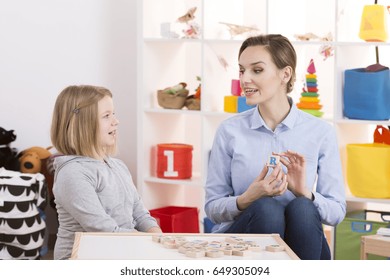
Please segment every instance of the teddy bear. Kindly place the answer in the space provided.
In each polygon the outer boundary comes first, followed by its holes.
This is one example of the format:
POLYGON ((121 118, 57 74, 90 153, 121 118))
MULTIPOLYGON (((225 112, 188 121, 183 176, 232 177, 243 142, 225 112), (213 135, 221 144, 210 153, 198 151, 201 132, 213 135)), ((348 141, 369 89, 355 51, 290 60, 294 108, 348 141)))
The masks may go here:
POLYGON ((19 154, 20 168, 21 172, 26 173, 40 173, 44 175, 48 191, 48 195, 49 203, 53 209, 56 209, 54 199, 54 195, 52 191, 53 187, 54 179, 54 175, 53 162, 55 157, 60 156, 60 154, 56 153, 51 154, 50 150, 54 147, 50 146, 45 149, 45 148, 35 146, 30 148, 23 151, 19 154))
POLYGON ((30 148, 23 151, 18 155, 20 164, 20 171, 24 173, 40 173, 44 165, 43 161, 49 158, 51 154, 49 150, 53 147, 44 148, 35 146, 30 148))
POLYGON ((15 171, 19 171, 19 162, 17 157, 17 153, 18 153, 17 149, 13 148, 10 147, 10 143, 16 140, 16 135, 13 130, 7 130, 1 127, 0 128, 0 167, 4 167, 5 169, 15 171))

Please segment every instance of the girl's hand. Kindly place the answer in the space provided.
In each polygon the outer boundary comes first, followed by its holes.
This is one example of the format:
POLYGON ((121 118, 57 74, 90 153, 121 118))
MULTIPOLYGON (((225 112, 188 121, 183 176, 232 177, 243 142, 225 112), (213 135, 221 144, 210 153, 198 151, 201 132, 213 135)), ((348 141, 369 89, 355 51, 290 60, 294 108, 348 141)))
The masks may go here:
POLYGON ((310 199, 312 198, 312 194, 306 187, 306 179, 305 172, 306 164, 304 156, 292 151, 287 150, 287 152, 283 152, 275 155, 281 156, 280 161, 282 164, 286 166, 287 170, 287 175, 288 189, 296 196, 305 196, 310 199))
POLYGON ((265 165, 260 174, 253 182, 244 193, 237 198, 237 205, 240 210, 244 210, 253 202, 258 199, 262 197, 269 196, 273 197, 274 196, 282 195, 286 191, 287 187, 287 176, 283 173, 280 163, 274 169, 269 176, 265 177, 268 171, 268 167, 265 165))

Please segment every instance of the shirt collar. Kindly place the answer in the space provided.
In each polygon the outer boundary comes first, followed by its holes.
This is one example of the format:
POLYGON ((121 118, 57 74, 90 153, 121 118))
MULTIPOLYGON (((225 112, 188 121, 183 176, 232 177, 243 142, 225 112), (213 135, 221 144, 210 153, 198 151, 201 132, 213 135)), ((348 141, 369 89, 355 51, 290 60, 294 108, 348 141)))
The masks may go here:
MULTIPOLYGON (((299 112, 291 97, 288 96, 288 100, 291 107, 290 111, 286 117, 281 123, 282 124, 291 129, 293 128, 296 121, 298 117, 299 112)), ((256 109, 252 111, 251 122, 251 129, 256 129, 266 125, 263 119, 258 110, 258 106, 256 106, 256 109)))

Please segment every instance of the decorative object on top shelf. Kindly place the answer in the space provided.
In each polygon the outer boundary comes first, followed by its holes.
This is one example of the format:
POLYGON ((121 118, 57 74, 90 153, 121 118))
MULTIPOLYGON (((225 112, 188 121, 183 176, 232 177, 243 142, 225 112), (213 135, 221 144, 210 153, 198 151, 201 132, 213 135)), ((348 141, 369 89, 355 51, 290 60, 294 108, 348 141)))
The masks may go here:
POLYGON ((194 21, 195 17, 195 13, 197 9, 197 7, 191 7, 187 12, 187 13, 177 19, 178 22, 186 24, 186 28, 182 31, 184 34, 184 38, 198 39, 200 35, 200 28, 199 24, 194 21))
MULTIPOLYGON (((326 42, 329 41, 333 41, 333 36, 331 32, 329 32, 326 36, 322 37, 315 35, 317 34, 311 33, 307 33, 299 35, 299 34, 293 36, 298 40, 301 41, 317 40, 326 42)), ((330 57, 334 55, 334 49, 332 45, 328 44, 324 44, 320 46, 319 51, 320 55, 322 55, 324 61, 328 59, 330 57)))
MULTIPOLYGON (((229 28, 229 32, 231 36, 231 39, 235 38, 240 35, 241 35, 245 34, 243 33, 254 32, 258 34, 261 31, 256 27, 246 26, 228 23, 223 22, 219 22, 220 24, 224 24, 225 25, 229 28)), ((253 35, 255 35, 254 33, 253 35)))
POLYGON ((178 18, 173 22, 162 22, 160 25, 160 35, 164 38, 172 39, 173 38, 178 38, 181 36, 178 34, 182 34, 182 38, 186 38, 197 39, 200 37, 200 28, 199 24, 195 22, 195 13, 197 9, 196 7, 192 7, 183 15, 178 18), (186 26, 183 28, 183 24, 186 26))
MULTIPOLYGON (((194 94, 187 97, 186 101, 185 102, 185 106, 190 110, 200 110, 201 108, 201 84, 200 82, 198 86, 196 89, 194 94)), ((198 76, 196 77, 199 82, 201 81, 201 78, 198 76)))
MULTIPOLYGON (((370 42, 384 42, 388 39, 387 28, 386 7, 382 5, 378 5, 376 0, 374 5, 365 5, 363 9, 360 28, 359 37, 364 40, 370 42)), ((387 7, 390 13, 390 6, 387 7)))
POLYGON ((307 70, 306 78, 306 82, 303 87, 301 95, 300 101, 297 105, 298 108, 312 115, 320 118, 323 114, 323 112, 319 110, 322 108, 319 98, 317 80, 316 70, 313 59, 311 59, 307 70))
POLYGON ((187 22, 191 21, 195 19, 195 13, 197 9, 197 7, 194 7, 190 8, 187 12, 187 13, 182 16, 180 16, 177 20, 178 22, 185 23, 189 23, 187 22))
POLYGON ((191 145, 179 143, 163 143, 157 145, 157 177, 167 179, 190 179, 192 176, 192 154, 193 146, 191 145))
POLYGON ((160 90, 157 91, 158 104, 162 107, 166 109, 182 109, 185 104, 189 92, 186 88, 187 84, 183 82, 179 83, 179 84, 160 90))
POLYGON ((390 72, 388 67, 380 67, 378 62, 377 64, 371 65, 365 68, 347 69, 344 74, 344 89, 343 93, 344 109, 344 115, 348 118, 352 119, 373 120, 390 120, 390 72))
POLYGON ((309 33, 302 34, 298 34, 294 35, 295 38, 300 41, 318 40, 321 41, 333 41, 333 36, 331 32, 329 32, 326 36, 322 37, 319 36, 313 33, 309 32, 309 33))
POLYGON ((385 127, 377 126, 374 135, 374 143, 362 144, 347 144, 347 182, 351 192, 354 196, 368 198, 390 198, 390 145, 384 144, 385 142, 390 141, 389 137, 390 133, 385 127), (383 133, 379 133, 381 129, 383 133))

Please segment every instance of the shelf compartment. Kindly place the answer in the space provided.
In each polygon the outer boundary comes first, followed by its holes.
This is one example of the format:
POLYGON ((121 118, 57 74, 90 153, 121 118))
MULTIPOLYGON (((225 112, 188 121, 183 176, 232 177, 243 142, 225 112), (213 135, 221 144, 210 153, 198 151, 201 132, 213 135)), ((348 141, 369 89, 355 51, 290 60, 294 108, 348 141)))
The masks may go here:
POLYGON ((181 42, 177 40, 163 40, 144 43, 142 53, 143 51, 144 60, 142 72, 142 80, 143 108, 161 108, 158 104, 157 95, 157 91, 176 85, 182 82, 186 83, 190 95, 194 94, 199 84, 196 76, 201 76, 202 72, 201 67, 201 45, 199 41, 188 42, 188 40, 181 42))
POLYGON ((181 143, 188 144, 193 146, 192 157, 192 170, 193 174, 200 173, 201 167, 200 153, 201 149, 201 119, 199 115, 183 114, 156 114, 144 113, 144 119, 143 126, 148 129, 144 133, 142 146, 143 152, 145 158, 143 167, 144 171, 144 174, 150 174, 147 176, 156 176, 157 164, 157 144, 164 143, 181 143))
POLYGON ((202 31, 201 22, 202 24, 202 7, 201 3, 204 1, 192 0, 142 0, 142 14, 143 12, 142 21, 142 27, 143 37, 158 38, 162 38, 161 33, 161 23, 170 23, 173 29, 180 36, 184 35, 181 30, 186 28, 186 23, 178 23, 177 19, 187 13, 188 10, 193 7, 198 7, 194 14, 195 18, 194 21, 199 24, 202 31))
POLYGON ((183 184, 184 185, 163 183, 156 181, 157 182, 151 181, 145 181, 145 185, 142 190, 142 198, 146 208, 150 209, 163 207, 168 206, 183 206, 196 207, 202 212, 202 205, 204 205, 204 192, 203 188, 197 187, 193 187, 183 184))
POLYGON ((220 39, 241 40, 249 34, 267 33, 267 9, 265 9, 267 1, 265 0, 214 0, 212 1, 204 1, 204 39, 220 39), (231 28, 227 25, 221 23, 225 23, 257 28, 260 31, 252 31, 238 35, 232 36, 231 28))
POLYGON ((269 6, 268 29, 268 33, 272 33, 281 34, 287 37, 291 40, 296 40, 295 35, 302 35, 308 33, 313 33, 320 37, 326 37, 330 31, 335 38, 335 1, 309 0, 297 0, 293 1, 273 0, 268 2, 269 6), (300 11, 298 12, 292 12, 294 11, 300 11))

